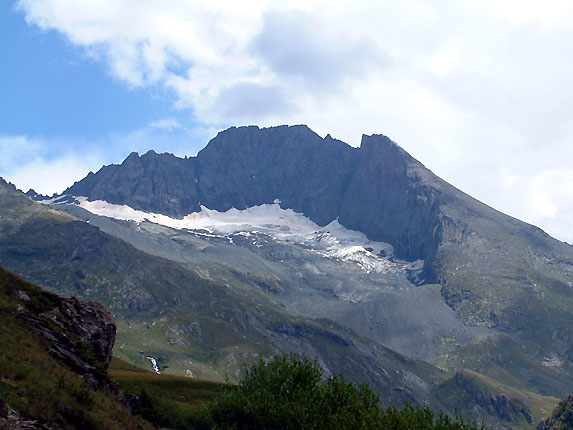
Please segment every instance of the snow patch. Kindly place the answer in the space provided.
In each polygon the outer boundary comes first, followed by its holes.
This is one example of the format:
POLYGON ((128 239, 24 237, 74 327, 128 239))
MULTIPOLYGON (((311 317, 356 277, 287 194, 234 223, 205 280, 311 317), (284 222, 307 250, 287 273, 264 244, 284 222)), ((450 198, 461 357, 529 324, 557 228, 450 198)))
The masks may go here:
POLYGON ((543 358, 541 365, 547 367, 560 367, 563 365, 563 361, 554 353, 552 353, 547 357, 543 358))
POLYGON ((157 374, 161 374, 161 373, 157 364, 157 362, 155 358, 151 356, 147 356, 146 358, 150 361, 151 364, 153 369, 157 374))
MULTIPOLYGON (((200 211, 186 215, 183 219, 172 218, 163 214, 148 213, 134 209, 126 205, 118 205, 99 200, 90 201, 85 197, 74 197, 79 206, 94 214, 124 220, 139 222, 148 221, 172 228, 190 230, 199 235, 209 237, 221 237, 233 244, 232 235, 240 234, 248 237, 253 233, 263 233, 277 240, 301 245, 319 252, 328 257, 355 263, 365 271, 384 273, 406 267, 411 270, 423 266, 423 261, 397 263, 389 259, 393 254, 393 247, 387 243, 371 241, 362 232, 350 230, 341 225, 336 219, 324 227, 318 225, 303 215, 291 209, 280 208, 280 201, 275 198, 274 203, 255 206, 240 210, 234 208, 221 212, 201 206, 200 211)), ((259 248, 261 244, 253 242, 259 248)))

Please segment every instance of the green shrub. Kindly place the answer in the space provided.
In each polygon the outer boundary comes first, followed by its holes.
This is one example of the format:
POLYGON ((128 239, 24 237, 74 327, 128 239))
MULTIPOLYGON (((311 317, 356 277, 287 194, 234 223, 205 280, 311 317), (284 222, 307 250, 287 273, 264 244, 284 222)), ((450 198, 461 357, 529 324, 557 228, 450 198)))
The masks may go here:
POLYGON ((435 417, 432 411, 426 408, 421 409, 408 406, 400 410, 392 407, 385 410, 379 406, 379 398, 371 389, 364 385, 358 387, 345 381, 342 376, 323 378, 322 370, 318 363, 296 355, 281 355, 267 361, 261 360, 247 371, 245 376, 238 386, 229 388, 205 408, 214 429, 282 429, 286 430, 303 429, 343 429, 474 430, 475 426, 442 414, 435 417))

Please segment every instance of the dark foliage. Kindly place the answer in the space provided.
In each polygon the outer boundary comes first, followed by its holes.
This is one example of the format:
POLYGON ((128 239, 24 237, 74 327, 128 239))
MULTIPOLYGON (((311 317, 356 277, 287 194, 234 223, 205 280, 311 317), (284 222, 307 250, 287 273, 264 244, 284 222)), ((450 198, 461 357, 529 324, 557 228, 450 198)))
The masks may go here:
POLYGON ((372 429, 473 430, 477 427, 458 418, 453 419, 443 413, 436 416, 427 408, 420 409, 409 406, 400 410, 392 407, 385 410, 380 407, 377 395, 367 386, 356 386, 345 381, 341 375, 324 379, 322 371, 318 363, 295 355, 283 355, 274 358, 267 362, 262 360, 250 369, 238 387, 230 388, 206 408, 213 427, 219 429, 351 429, 372 429))

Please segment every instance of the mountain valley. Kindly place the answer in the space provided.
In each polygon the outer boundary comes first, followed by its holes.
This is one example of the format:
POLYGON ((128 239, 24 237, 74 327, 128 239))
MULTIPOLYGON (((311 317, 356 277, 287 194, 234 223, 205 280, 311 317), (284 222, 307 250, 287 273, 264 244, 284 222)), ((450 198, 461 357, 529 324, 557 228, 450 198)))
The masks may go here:
POLYGON ((169 154, 131 154, 122 164, 108 166, 69 187, 62 195, 50 198, 34 195, 36 202, 6 183, 0 183, 0 266, 59 294, 102 302, 113 314, 119 328, 114 354, 133 364, 150 369, 149 357, 156 359, 161 372, 214 380, 239 379, 241 366, 283 351, 316 356, 328 375, 343 372, 350 380, 370 383, 388 404, 411 402, 454 413, 455 408, 493 427, 535 427, 573 387, 573 246, 555 240, 536 227, 499 213, 441 180, 384 135, 364 136, 361 148, 353 148, 330 137, 322 138, 304 126, 263 128, 253 127, 232 128, 220 133, 196 157, 178 158, 169 154))

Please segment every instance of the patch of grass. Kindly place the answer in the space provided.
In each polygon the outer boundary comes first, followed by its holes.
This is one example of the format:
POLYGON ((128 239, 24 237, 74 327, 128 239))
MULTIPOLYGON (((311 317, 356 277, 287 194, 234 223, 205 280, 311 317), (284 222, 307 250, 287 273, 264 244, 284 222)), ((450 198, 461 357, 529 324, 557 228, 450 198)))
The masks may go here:
POLYGON ((118 383, 121 391, 139 396, 140 400, 140 414, 145 418, 156 425, 177 429, 205 428, 207 419, 201 406, 217 397, 223 390, 224 384, 168 375, 158 375, 132 365, 114 356, 108 372, 111 379, 118 383))
POLYGON ((144 390, 152 397, 166 399, 181 403, 187 409, 191 409, 213 398, 222 391, 224 384, 214 382, 164 374, 160 375, 153 373, 132 365, 114 356, 108 370, 108 374, 110 378, 119 384, 121 391, 136 394, 144 390))
POLYGON ((485 418, 486 422, 493 426, 500 417, 509 423, 508 418, 511 414, 514 420, 511 425, 520 428, 535 428, 540 420, 548 416, 559 400, 553 397, 540 395, 524 389, 515 389, 487 376, 465 368, 433 390, 442 403, 452 410, 456 409, 464 417, 476 420, 485 418), (534 420, 528 423, 527 414, 534 420))

